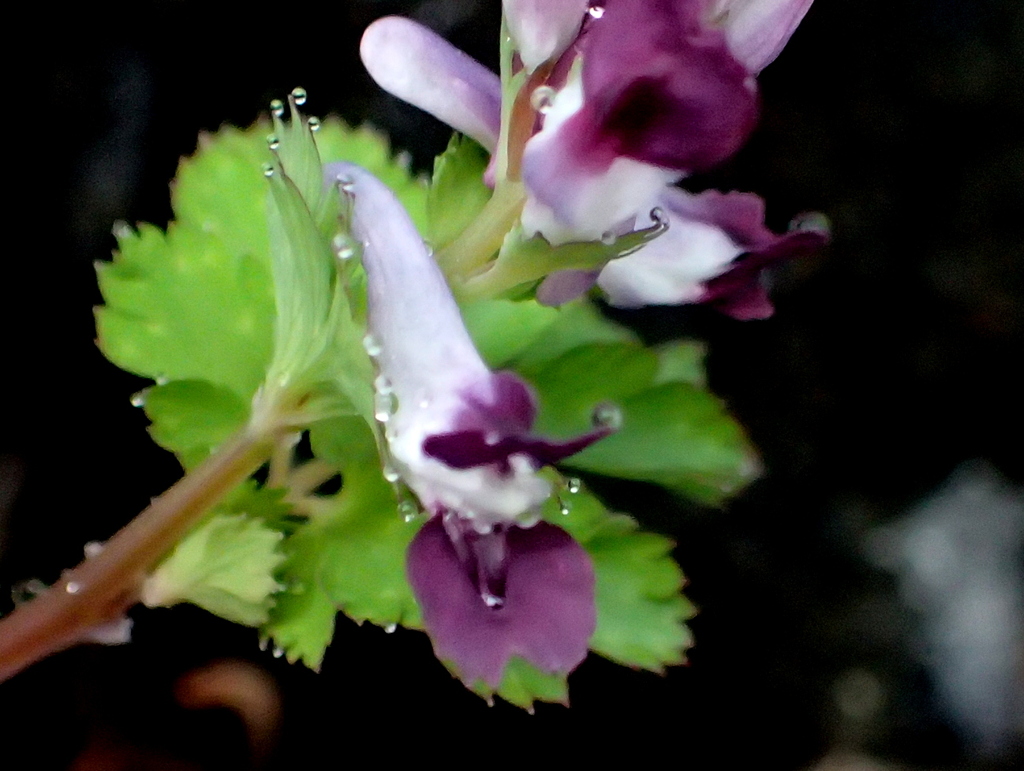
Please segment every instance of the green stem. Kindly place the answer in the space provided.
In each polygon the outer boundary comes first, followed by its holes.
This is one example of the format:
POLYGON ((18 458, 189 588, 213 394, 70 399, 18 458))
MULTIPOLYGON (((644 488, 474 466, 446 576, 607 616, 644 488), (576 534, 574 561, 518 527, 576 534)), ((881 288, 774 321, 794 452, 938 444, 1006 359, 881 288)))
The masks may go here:
POLYGON ((525 201, 522 184, 507 182, 498 186, 493 195, 471 224, 450 244, 436 254, 437 262, 454 285, 460 284, 486 264, 500 249, 506 235, 518 221, 525 201))
POLYGON ((210 508, 263 464, 273 450, 274 437, 248 427, 223 445, 217 452, 175 484, 108 541, 102 551, 64 574, 54 586, 0 620, 0 683, 44 657, 87 640, 95 627, 118 620, 137 600, 142 582, 155 565, 203 516, 210 508))

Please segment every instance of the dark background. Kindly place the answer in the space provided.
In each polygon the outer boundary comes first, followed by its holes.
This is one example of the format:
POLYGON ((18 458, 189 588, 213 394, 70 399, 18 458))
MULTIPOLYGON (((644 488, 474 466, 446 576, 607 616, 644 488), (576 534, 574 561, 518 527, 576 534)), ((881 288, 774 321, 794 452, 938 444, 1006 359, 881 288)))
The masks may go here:
MULTIPOLYGON (((418 633, 361 628, 343 619, 320 674, 289 665, 258 649, 256 634, 188 608, 136 612, 131 646, 78 649, 49 659, 0 688, 5 753, 29 752, 28 768, 248 768, 253 761, 275 769, 342 766, 366 748, 377 763, 429 756, 456 763, 586 761, 616 750, 641 763, 664 754, 688 768, 872 768, 864 758, 908 768, 1010 769, 1022 762, 1024 655, 1000 675, 970 705, 942 690, 943 673, 978 661, 943 655, 943 624, 953 610, 1009 596, 1010 647, 1022 645, 1022 558, 1021 352, 1024 341, 1024 8, 1017 0, 818 0, 785 52, 762 76, 763 118, 754 139, 731 163, 696 184, 756 191, 767 198, 770 224, 780 229, 798 211, 819 209, 833 220, 834 242, 821 255, 783 268, 773 277, 777 313, 771 321, 739 323, 702 308, 656 309, 622 316, 653 340, 686 334, 708 341, 710 380, 762 448, 766 475, 723 511, 695 508, 642 485, 595 485, 611 503, 675 538, 699 614, 690 665, 657 677, 591 658, 571 678, 573 707, 541 706, 533 717, 502 704, 490 708, 451 679, 418 633), (968 492, 953 500, 957 576, 1004 566, 995 593, 967 600, 951 585, 915 595, 906 522, 926 520, 926 503, 957 469, 968 492), (241 722, 226 710, 185 710, 181 677, 224 656, 242 660, 284 717, 249 709, 251 727, 262 713, 271 738, 248 743, 241 722), (978 714, 1003 714, 1003 729, 979 728, 978 714)), ((100 301, 91 263, 110 254, 114 220, 166 222, 170 215, 167 184, 202 130, 251 123, 271 100, 302 84, 310 93, 307 111, 381 125, 422 169, 448 140, 444 127, 380 94, 357 62, 357 41, 368 21, 389 12, 413 14, 493 66, 498 16, 497 0, 349 1, 317 7, 283 6, 271 14, 217 11, 198 1, 111 3, 60 15, 7 31, 33 51, 8 67, 5 187, 9 193, 0 323, 0 584, 55 577, 81 558, 82 544, 108 536, 179 476, 174 459, 151 443, 128 396, 146 383, 114 368, 95 349, 91 307, 100 301)))

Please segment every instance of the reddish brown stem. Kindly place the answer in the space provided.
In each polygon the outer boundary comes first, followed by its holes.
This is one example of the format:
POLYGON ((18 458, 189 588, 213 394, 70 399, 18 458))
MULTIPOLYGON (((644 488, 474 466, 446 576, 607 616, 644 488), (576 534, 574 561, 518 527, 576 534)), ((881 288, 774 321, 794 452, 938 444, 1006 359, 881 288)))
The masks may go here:
POLYGON ((44 657, 87 640, 92 629, 120 618, 138 599, 139 590, 146 575, 167 552, 227 493, 249 476, 266 460, 273 448, 273 439, 243 431, 230 440, 216 453, 174 485, 109 540, 102 551, 64 574, 54 586, 0 620, 0 683, 44 657))

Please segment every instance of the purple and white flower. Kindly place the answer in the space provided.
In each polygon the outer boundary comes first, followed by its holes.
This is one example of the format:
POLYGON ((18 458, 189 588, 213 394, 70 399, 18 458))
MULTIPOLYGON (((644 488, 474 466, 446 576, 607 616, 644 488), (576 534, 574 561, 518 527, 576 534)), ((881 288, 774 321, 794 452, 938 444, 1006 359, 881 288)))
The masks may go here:
POLYGON ((497 688, 510 657, 517 656, 548 672, 568 672, 583 660, 595 623, 593 568, 584 550, 561 529, 538 521, 538 508, 551 494, 550 484, 536 473, 539 468, 579 451, 608 432, 601 430, 568 442, 547 441, 529 434, 535 415, 534 397, 527 385, 511 372, 490 372, 474 347, 444 278, 405 211, 387 187, 360 167, 342 162, 325 167, 326 178, 351 197, 351 232, 360 245, 367 278, 368 348, 379 369, 377 391, 395 402, 377 418, 383 421, 391 463, 431 516, 409 548, 407 571, 439 658, 451 661, 468 684, 480 681, 497 688))
MULTIPOLYGON (((553 244, 601 239, 644 227, 655 207, 663 210, 669 231, 630 256, 611 262, 598 282, 613 304, 632 305, 715 301, 725 311, 746 319, 768 315, 771 307, 756 283, 758 269, 778 259, 812 251, 828 239, 823 231, 776 235, 764 228, 763 218, 754 226, 747 215, 764 205, 751 203, 751 194, 689 196, 673 186, 691 173, 711 168, 737 151, 755 126, 758 108, 755 75, 779 53, 809 8, 811 0, 606 0, 598 13, 588 13, 578 36, 566 49, 542 86, 535 129, 522 148, 521 174, 527 192, 521 222, 526 235, 538 233, 553 244), (743 227, 727 227, 738 205, 745 213, 743 227), (718 282, 734 270, 740 274, 718 282)), ((368 71, 385 89, 448 122, 491 150, 509 138, 500 136, 499 78, 412 21, 391 17, 376 21, 367 31, 361 50, 368 71), (418 74, 402 83, 387 74, 400 63, 418 74), (491 109, 490 119, 481 119, 483 109, 491 109)), ((522 56, 536 32, 547 22, 557 43, 537 49, 546 52, 528 57, 532 67, 562 47, 576 9, 569 1, 546 4, 505 2, 506 17, 522 56)), ((550 275, 537 296, 563 302, 593 286, 598 274, 576 272, 550 275)))

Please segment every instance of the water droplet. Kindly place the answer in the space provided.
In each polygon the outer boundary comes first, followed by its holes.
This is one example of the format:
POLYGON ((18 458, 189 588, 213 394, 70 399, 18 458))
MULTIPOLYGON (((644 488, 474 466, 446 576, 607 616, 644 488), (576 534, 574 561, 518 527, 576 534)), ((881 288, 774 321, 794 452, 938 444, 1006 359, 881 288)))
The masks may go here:
POLYGON ((337 177, 337 183, 342 192, 348 195, 354 195, 355 182, 350 177, 344 176, 337 177))
POLYGON ((658 227, 663 228, 669 227, 669 220, 663 209, 660 207, 655 207, 650 212, 650 216, 652 220, 658 227))
POLYGON ((807 212, 796 216, 789 224, 788 230, 792 232, 795 231, 807 231, 821 233, 827 236, 831 233, 831 224, 827 216, 819 212, 807 212))
POLYGON ((386 375, 380 374, 374 381, 374 389, 379 394, 389 394, 393 393, 393 385, 390 379, 385 376, 386 375))
POLYGON ((381 423, 387 423, 395 412, 396 406, 396 400, 393 394, 389 392, 376 392, 374 399, 374 416, 377 421, 381 423))
POLYGON ((412 522, 420 512, 415 502, 407 499, 399 503, 398 507, 398 511, 405 522, 412 522))
POLYGON ((397 629, 397 623, 390 623, 384 627, 385 633, 389 634, 393 634, 397 629))
POLYGON ((321 127, 321 121, 318 117, 312 116, 307 119, 307 124, 311 132, 317 132, 321 127))
POLYGON ((103 551, 104 547, 104 543, 99 541, 90 541, 85 544, 83 548, 84 554, 86 558, 93 558, 103 551))
POLYGON ((279 118, 283 116, 285 110, 284 103, 278 99, 273 99, 270 104, 270 110, 273 116, 279 118))
POLYGON ((146 390, 144 390, 137 392, 130 397, 130 402, 133 407, 140 408, 144 407, 146 402, 146 390))
POLYGON ((368 355, 375 358, 381 355, 383 349, 379 341, 373 335, 368 333, 363 339, 362 342, 364 349, 368 355))
POLYGON ((273 649, 272 654, 274 658, 280 658, 284 655, 285 651, 281 646, 275 646, 273 649))
POLYGON ((296 87, 291 91, 291 96, 297 106, 303 106, 307 100, 307 93, 305 89, 300 87, 296 87))
POLYGON ((603 6, 592 6, 588 8, 588 14, 594 19, 600 19, 604 14, 605 10, 603 6))
POLYGON ((155 381, 158 386, 163 386, 169 383, 170 379, 167 375, 163 374, 158 374, 155 381))
POLYGON ((483 592, 485 593, 481 593, 481 597, 487 607, 493 609, 500 609, 504 604, 504 599, 489 593, 483 592))
POLYGON ((400 480, 400 473, 389 463, 382 466, 382 474, 384 479, 390 483, 394 483, 400 480))
POLYGON ((40 580, 34 578, 16 583, 12 586, 11 593, 12 600, 16 606, 32 599, 43 592, 49 587, 40 580))
POLYGON ((611 231, 606 231, 608 232, 603 233, 600 240, 603 244, 607 245, 611 245, 615 243, 616 239, 615 233, 611 231))
POLYGON ((65 586, 65 591, 69 594, 77 594, 81 589, 81 584, 77 582, 73 581, 68 581, 65 586))
POLYGON ((575 494, 579 493, 582 487, 581 479, 572 477, 566 480, 566 490, 571 494, 575 494))
POLYGON ((553 102, 557 92, 551 86, 540 86, 531 93, 530 102, 533 109, 542 114, 546 114, 551 108, 553 102))
POLYGON ((558 498, 559 513, 563 516, 567 516, 571 511, 571 506, 568 502, 558 498))
POLYGON ((265 637, 260 637, 258 644, 260 650, 265 651, 268 649, 269 643, 269 638, 265 637))
POLYGON ((268 146, 270 150, 275 151, 280 148, 280 140, 275 134, 269 134, 266 139, 268 146))
POLYGON ((263 173, 265 177, 269 178, 274 175, 274 169, 273 165, 269 163, 265 163, 263 166, 263 173))
POLYGON ((612 402, 602 402, 595 407, 592 413, 592 424, 595 428, 604 429, 617 430, 621 427, 623 420, 622 410, 618 405, 612 402))
POLYGON ((332 247, 337 258, 341 260, 348 260, 355 256, 356 251, 351 239, 347 235, 339 234, 332 239, 332 247))

